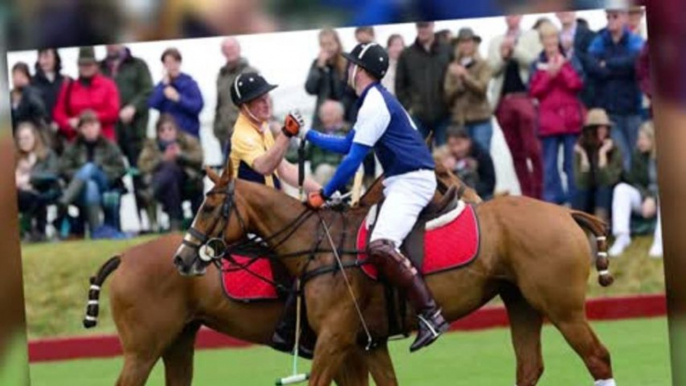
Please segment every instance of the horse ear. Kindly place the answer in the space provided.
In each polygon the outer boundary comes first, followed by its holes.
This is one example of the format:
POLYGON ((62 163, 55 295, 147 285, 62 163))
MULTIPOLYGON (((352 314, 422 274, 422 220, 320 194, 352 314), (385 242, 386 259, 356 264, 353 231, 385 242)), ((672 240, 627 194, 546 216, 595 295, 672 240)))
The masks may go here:
POLYGON ((227 159, 221 178, 221 180, 226 182, 230 182, 233 177, 233 164, 230 157, 227 157, 227 159))
POLYGON ((207 166, 205 166, 205 170, 206 174, 215 185, 220 181, 220 177, 219 176, 211 167, 207 166))

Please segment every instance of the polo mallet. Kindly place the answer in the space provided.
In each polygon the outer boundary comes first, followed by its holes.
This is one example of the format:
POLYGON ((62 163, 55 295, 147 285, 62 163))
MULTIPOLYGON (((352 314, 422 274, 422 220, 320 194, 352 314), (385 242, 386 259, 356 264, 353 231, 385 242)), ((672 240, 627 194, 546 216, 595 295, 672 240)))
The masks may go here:
POLYGON ((305 168, 305 147, 306 143, 305 139, 301 139, 298 150, 298 177, 299 197, 300 201, 304 201, 305 197, 304 190, 305 168))
POLYGON ((355 206, 359 202, 361 195, 362 185, 364 174, 364 168, 360 167, 356 173, 354 179, 352 189, 351 206, 355 206))
POLYGON ((298 364, 299 345, 301 334, 301 317, 302 295, 300 292, 300 282, 299 278, 296 282, 296 319, 295 340, 293 352, 293 362, 292 375, 284 378, 277 379, 276 386, 282 386, 296 384, 309 380, 309 373, 298 373, 297 363, 298 364))

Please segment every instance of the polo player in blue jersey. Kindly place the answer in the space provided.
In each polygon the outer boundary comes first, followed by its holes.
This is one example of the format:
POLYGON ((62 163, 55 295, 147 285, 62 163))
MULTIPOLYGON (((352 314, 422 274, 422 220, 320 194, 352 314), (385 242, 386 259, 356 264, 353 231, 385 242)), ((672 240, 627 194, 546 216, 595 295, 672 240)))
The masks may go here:
POLYGON ((348 81, 359 97, 359 114, 352 130, 345 138, 323 134, 313 130, 302 130, 300 134, 313 144, 330 151, 347 154, 329 183, 321 191, 309 193, 308 205, 315 209, 323 206, 334 193, 345 186, 362 163, 366 155, 374 149, 386 175, 383 181, 385 200, 373 230, 368 248, 369 261, 395 286, 406 291, 408 299, 418 316, 419 332, 409 351, 413 352, 432 343, 448 329, 448 325, 424 281, 408 258, 398 250, 413 227, 420 213, 432 199, 437 185, 434 170, 435 165, 431 154, 409 115, 396 98, 379 83, 388 70, 389 59, 385 50, 375 43, 357 45, 352 52, 343 54, 349 62, 348 81))

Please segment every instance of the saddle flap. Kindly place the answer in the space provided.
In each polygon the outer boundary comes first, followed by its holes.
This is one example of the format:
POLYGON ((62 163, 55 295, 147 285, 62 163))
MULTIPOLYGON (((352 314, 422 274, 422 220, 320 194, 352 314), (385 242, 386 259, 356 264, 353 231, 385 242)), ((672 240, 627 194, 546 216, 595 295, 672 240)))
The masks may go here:
POLYGON ((434 218, 439 217, 457 208, 458 202, 458 190, 455 186, 451 186, 441 198, 432 200, 420 214, 419 219, 422 220, 428 221, 434 218))

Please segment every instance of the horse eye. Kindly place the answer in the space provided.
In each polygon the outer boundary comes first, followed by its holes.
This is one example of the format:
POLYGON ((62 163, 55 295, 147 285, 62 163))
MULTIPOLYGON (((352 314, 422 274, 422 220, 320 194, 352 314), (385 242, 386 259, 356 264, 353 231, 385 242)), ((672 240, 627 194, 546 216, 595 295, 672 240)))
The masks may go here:
POLYGON ((203 212, 207 213, 211 213, 213 212, 215 208, 213 206, 205 205, 202 210, 203 212))

